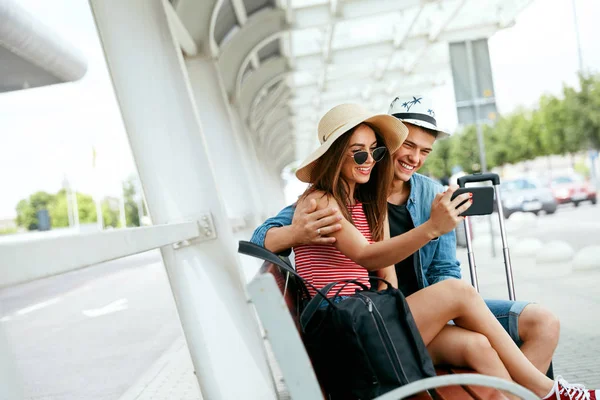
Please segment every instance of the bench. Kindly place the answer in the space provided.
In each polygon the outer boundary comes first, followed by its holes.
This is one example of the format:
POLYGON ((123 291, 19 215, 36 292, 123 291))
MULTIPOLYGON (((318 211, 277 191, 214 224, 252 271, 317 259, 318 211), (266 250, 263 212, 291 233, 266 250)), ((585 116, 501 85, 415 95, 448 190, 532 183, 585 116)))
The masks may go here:
MULTIPOLYGON (((294 277, 274 262, 264 261, 256 277, 248 284, 248 291, 264 329, 266 337, 270 343, 272 350, 292 399, 296 400, 325 398, 301 339, 299 319, 301 301, 307 296, 303 285, 299 284, 294 277)), ((468 370, 451 367, 436 367, 437 377, 424 379, 404 386, 377 398, 377 400, 391 400, 406 398, 422 400, 437 399, 447 400, 470 399, 484 400, 506 398, 498 389, 511 392, 527 399, 538 399, 532 393, 520 386, 497 378, 474 374, 468 370)), ((240 242, 239 252, 264 259, 270 259, 255 253, 257 246, 246 242, 240 242)), ((272 257, 278 257, 268 251, 272 257)))

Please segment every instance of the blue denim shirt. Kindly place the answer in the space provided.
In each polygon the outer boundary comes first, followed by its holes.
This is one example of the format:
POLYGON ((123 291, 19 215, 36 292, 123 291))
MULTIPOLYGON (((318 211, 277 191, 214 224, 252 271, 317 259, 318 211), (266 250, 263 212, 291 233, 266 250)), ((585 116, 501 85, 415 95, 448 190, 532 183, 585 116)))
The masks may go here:
MULTIPOLYGON (((449 278, 461 279, 460 263, 456 257, 456 233, 452 231, 429 242, 419 250, 420 265, 422 270, 423 283, 425 287, 449 278)), ((411 190, 407 205, 407 209, 416 227, 426 222, 430 218, 431 205, 437 193, 441 192, 443 188, 440 184, 431 179, 415 172, 410 179, 411 190)), ((254 231, 250 242, 263 246, 267 231, 272 228, 286 226, 291 224, 294 212, 294 204, 285 208, 276 216, 268 219, 254 231)))

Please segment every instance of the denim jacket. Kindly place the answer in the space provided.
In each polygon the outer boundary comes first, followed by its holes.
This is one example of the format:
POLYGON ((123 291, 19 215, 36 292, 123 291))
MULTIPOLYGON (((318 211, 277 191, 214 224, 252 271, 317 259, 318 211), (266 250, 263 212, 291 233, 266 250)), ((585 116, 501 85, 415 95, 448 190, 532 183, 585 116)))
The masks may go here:
MULTIPOLYGON (((456 257, 456 233, 452 231, 429 242, 418 251, 420 262, 423 287, 451 278, 461 279, 460 263, 456 257)), ((428 177, 415 173, 410 177, 411 192, 407 204, 407 208, 416 227, 427 221, 430 216, 431 205, 437 193, 442 191, 442 186, 428 177)), ((294 212, 294 204, 285 208, 276 216, 268 219, 254 231, 250 242, 263 246, 267 231, 272 228, 286 226, 291 224, 294 212)))

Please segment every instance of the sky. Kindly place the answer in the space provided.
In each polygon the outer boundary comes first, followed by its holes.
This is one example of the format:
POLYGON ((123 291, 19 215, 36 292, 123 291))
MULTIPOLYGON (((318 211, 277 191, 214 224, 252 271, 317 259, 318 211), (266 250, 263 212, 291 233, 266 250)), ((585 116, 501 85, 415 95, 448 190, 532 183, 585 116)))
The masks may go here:
MULTIPOLYGON (((99 196, 119 196, 120 182, 136 171, 89 7, 86 0, 19 0, 20 4, 83 52, 88 62, 88 73, 78 82, 0 94, 0 219, 14 217, 16 202, 39 190, 55 192, 61 188, 65 175, 77 190, 99 196), (96 148, 96 169, 92 168, 93 148, 96 148)), ((499 113, 508 113, 519 107, 533 107, 543 93, 560 94, 563 84, 576 85, 578 65, 576 40, 571 0, 536 0, 518 16, 514 26, 499 32, 490 39, 490 53, 499 113)), ((600 16, 600 0, 576 0, 584 70, 600 72, 600 53, 597 42, 600 32, 597 22, 600 16)), ((448 85, 435 92, 437 113, 442 125, 451 129, 456 123, 452 86, 448 85)))

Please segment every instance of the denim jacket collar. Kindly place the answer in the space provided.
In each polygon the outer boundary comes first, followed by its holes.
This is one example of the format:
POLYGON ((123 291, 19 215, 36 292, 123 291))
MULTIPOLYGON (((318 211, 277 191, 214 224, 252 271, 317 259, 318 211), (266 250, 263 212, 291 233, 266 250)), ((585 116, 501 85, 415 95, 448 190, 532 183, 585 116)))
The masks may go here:
POLYGON ((419 184, 422 179, 421 175, 415 173, 410 176, 409 182, 409 187, 410 191, 409 196, 407 203, 407 208, 413 220, 414 225, 418 226, 423 223, 421 215, 417 215, 417 209, 422 190, 423 190, 422 185, 419 184))

